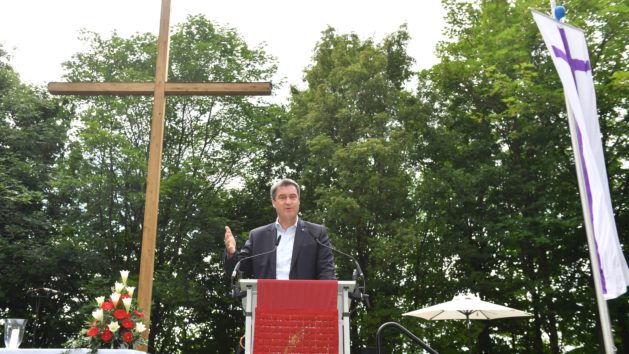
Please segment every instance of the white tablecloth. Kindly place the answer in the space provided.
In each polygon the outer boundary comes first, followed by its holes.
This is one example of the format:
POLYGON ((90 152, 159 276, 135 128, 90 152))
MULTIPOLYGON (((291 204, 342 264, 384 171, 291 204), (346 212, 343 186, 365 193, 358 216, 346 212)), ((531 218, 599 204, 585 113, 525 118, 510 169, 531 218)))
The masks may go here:
MULTIPOLYGON (((28 349, 14 349, 0 348, 0 354, 60 354, 67 350, 62 348, 58 349, 46 349, 42 348, 28 349)), ((123 349, 99 349, 97 354, 145 354, 145 352, 135 350, 123 349)), ((69 353, 72 354, 85 354, 89 352, 89 349, 71 349, 69 353)))

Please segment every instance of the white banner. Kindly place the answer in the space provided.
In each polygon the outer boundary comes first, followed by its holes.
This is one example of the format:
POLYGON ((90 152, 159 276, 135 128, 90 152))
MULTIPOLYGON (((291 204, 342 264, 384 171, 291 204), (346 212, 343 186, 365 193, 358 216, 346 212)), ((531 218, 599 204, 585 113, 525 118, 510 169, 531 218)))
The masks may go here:
POLYGON ((603 295, 605 299, 612 299, 624 294, 629 283, 629 270, 620 245, 614 218, 598 119, 594 87, 586 40, 582 30, 559 22, 532 9, 533 15, 559 74, 567 100, 575 118, 580 152, 582 160, 575 163, 581 163, 588 203, 587 207, 591 219, 597 256, 599 263, 603 295))

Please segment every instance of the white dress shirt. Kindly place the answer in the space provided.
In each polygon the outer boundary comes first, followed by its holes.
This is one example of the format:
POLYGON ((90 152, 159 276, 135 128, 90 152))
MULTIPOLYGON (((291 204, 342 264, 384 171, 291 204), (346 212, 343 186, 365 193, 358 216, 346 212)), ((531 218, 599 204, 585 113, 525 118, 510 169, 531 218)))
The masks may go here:
POLYGON ((294 242, 297 225, 299 218, 297 218, 296 223, 286 230, 280 225, 278 217, 275 224, 277 231, 277 235, 282 237, 276 251, 276 279, 283 279, 288 280, 289 278, 294 242))

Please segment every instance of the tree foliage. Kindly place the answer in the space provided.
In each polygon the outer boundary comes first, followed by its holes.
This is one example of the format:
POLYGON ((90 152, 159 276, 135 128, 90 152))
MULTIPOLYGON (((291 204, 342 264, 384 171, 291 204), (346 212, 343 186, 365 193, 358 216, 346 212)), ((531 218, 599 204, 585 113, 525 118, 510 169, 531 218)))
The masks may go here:
MULTIPOLYGON (((404 26, 378 43, 370 39, 362 40, 355 35, 339 35, 331 28, 325 30, 315 48, 314 63, 306 72, 307 89, 299 92, 294 89, 285 134, 282 138, 289 175, 294 175, 304 186, 302 209, 306 218, 310 218, 327 226, 334 244, 342 249, 349 250, 363 267, 375 312, 383 314, 377 316, 369 315, 362 308, 354 314, 358 325, 353 330, 352 351, 357 351, 368 342, 373 342, 371 334, 375 333, 379 324, 373 319, 392 316, 389 309, 395 307, 396 295, 401 289, 401 278, 395 271, 397 264, 383 257, 402 246, 399 236, 403 236, 412 215, 407 186, 411 183, 411 172, 405 169, 403 149, 400 145, 401 132, 398 117, 398 106, 402 104, 405 94, 401 87, 410 79, 412 59, 405 53, 409 35, 404 26)), ((337 255, 336 261, 340 266, 339 277, 351 280, 353 263, 337 255)))
MULTIPOLYGON (((413 119, 408 121, 408 131, 413 131, 412 153, 421 172, 417 193, 420 208, 427 218, 426 237, 438 260, 446 260, 444 276, 450 286, 439 285, 430 294, 438 294, 437 298, 418 298, 433 303, 447 300, 454 291, 471 290, 493 301, 532 312, 532 320, 506 320, 474 324, 475 352, 507 353, 524 351, 557 353, 571 350, 598 351, 598 335, 591 330, 598 324, 593 292, 570 141, 564 109, 563 92, 554 68, 527 8, 540 5, 532 1, 475 1, 446 3, 450 41, 439 44, 438 53, 442 62, 420 74, 417 100, 424 110, 430 111, 429 120, 413 119)), ((595 21, 595 26, 585 25, 603 13, 593 11, 573 20, 578 25, 584 25, 595 49, 598 43, 614 43, 618 37, 608 35, 607 23, 595 21)), ((626 103, 617 99, 613 104, 614 115, 604 102, 600 107, 604 135, 626 115, 626 103)), ((442 352, 453 352, 451 328, 434 325, 435 345, 442 352)), ((595 68, 597 82, 608 82, 621 65, 610 70, 595 68)), ((622 164, 623 156, 607 156, 610 167, 622 164)), ((608 91, 605 86, 596 85, 600 96, 606 97, 608 91)), ((572 2, 564 5, 578 9, 586 3, 572 2)), ((621 322, 626 320, 621 312, 611 313, 621 322)), ((600 61, 596 50, 592 56, 592 63, 600 61)), ((612 139, 624 140, 623 134, 615 133, 612 139)), ((438 270, 434 265, 426 264, 424 268, 438 270)), ((462 338, 454 347, 463 347, 462 338)), ((609 58, 624 54, 616 51, 609 58)))
POLYGON ((57 342, 63 338, 57 329, 68 330, 68 326, 63 317, 63 304, 69 297, 60 290, 76 291, 79 285, 78 278, 68 278, 76 273, 76 267, 80 262, 80 256, 75 248, 67 244, 54 242, 55 231, 51 224, 58 214, 55 201, 54 178, 52 173, 57 159, 63 152, 69 120, 66 114, 40 90, 21 83, 18 76, 11 67, 9 55, 0 46, 0 275, 0 317, 21 317, 29 320, 32 335, 30 342, 44 346, 57 342))
MULTIPOLYGON (((219 352, 238 341, 237 325, 240 321, 235 304, 226 295, 226 285, 220 265, 223 225, 236 218, 230 205, 236 198, 230 193, 231 185, 257 169, 264 159, 262 152, 270 142, 268 137, 272 132, 266 106, 257 98, 227 97, 168 97, 166 112, 154 285, 149 350, 153 352, 219 352)), ((85 272, 90 275, 115 276, 118 270, 129 268, 137 277, 144 208, 144 197, 150 126, 151 98, 80 97, 72 99, 79 127, 72 139, 65 159, 59 165, 59 189, 63 202, 63 223, 58 226, 65 241, 80 245, 84 253, 92 255, 95 261, 85 272)), ((217 27, 202 16, 194 16, 174 28, 171 37, 169 82, 198 82, 265 81, 273 74, 276 66, 262 48, 250 48, 234 29, 217 27)), ((146 81, 151 79, 155 60, 155 37, 149 34, 139 34, 127 39, 114 35, 109 39, 87 31, 83 36, 91 47, 90 52, 78 54, 65 64, 70 81, 146 81)))
MULTIPOLYGON (((327 226, 334 246, 352 255, 362 265, 372 309, 354 302, 351 323, 352 353, 375 345, 375 333, 382 323, 396 320, 441 353, 459 353, 467 344, 463 321, 427 321, 401 316, 405 312, 449 300, 459 292, 475 292, 486 300, 530 312, 533 317, 473 322, 470 327, 474 353, 588 353, 601 351, 598 320, 562 88, 528 8, 546 9, 547 3, 535 0, 445 1, 448 39, 437 46, 439 64, 415 74, 407 48, 410 38, 405 24, 379 41, 326 28, 314 46, 312 62, 305 70, 305 89, 293 88, 287 106, 270 105, 259 99, 239 97, 171 97, 167 100, 150 343, 150 353, 232 353, 243 331, 244 320, 238 299, 231 299, 221 264, 224 224, 240 235, 275 218, 268 199, 268 187, 275 178, 292 177, 302 184, 302 217, 327 226)), ((125 269, 138 274, 152 100, 144 97, 79 97, 52 99, 39 90, 21 84, 8 63, 7 53, 0 52, 0 265, 0 315, 30 317, 34 324, 25 345, 56 347, 83 325, 77 312, 125 269)), ((629 244, 628 101, 627 47, 623 39, 629 37, 629 7, 621 2, 572 0, 565 3, 570 23, 585 29, 590 47, 611 191, 621 243, 629 244)), ((275 71, 275 61, 261 48, 250 48, 236 30, 217 26, 202 16, 193 16, 172 29, 169 77, 170 82, 268 81, 275 71)), ((73 56, 65 65, 69 81, 153 81, 156 46, 153 34, 137 34, 128 38, 82 33, 91 49, 73 56)), ((629 350, 629 304, 626 296, 609 302, 616 342, 620 352, 629 350)), ((384 341, 388 352, 420 353, 406 338, 387 332, 384 341)), ((354 264, 347 258, 336 255, 339 279, 352 279, 354 264)))

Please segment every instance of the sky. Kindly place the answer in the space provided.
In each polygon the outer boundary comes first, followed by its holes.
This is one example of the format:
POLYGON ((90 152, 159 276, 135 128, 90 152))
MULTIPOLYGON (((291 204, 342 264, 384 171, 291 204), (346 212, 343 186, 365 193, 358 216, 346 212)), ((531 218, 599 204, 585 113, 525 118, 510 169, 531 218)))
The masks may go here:
MULTIPOLYGON (((297 0, 270 0, 264 1, 242 0, 171 0, 171 27, 186 20, 187 16, 201 14, 216 24, 236 29, 250 46, 264 44, 266 51, 278 59, 278 72, 273 81, 286 80, 288 85, 272 93, 278 97, 287 97, 289 84, 303 88, 303 71, 311 62, 313 50, 323 31, 330 25, 340 34, 354 33, 364 40, 372 37, 377 43, 406 23, 411 37, 407 52, 416 60, 415 69, 428 68, 438 62, 434 54, 437 42, 443 39, 444 11, 439 0, 320 0, 316 2, 308 2, 297 0)), ((61 63, 70 59, 73 54, 88 49, 78 38, 80 28, 96 32, 108 39, 115 30, 121 37, 129 37, 137 33, 152 33, 158 35, 161 0, 0 0, 0 42, 12 58, 9 63, 18 73, 23 82, 41 86, 54 81, 62 81, 63 70, 61 63)))

